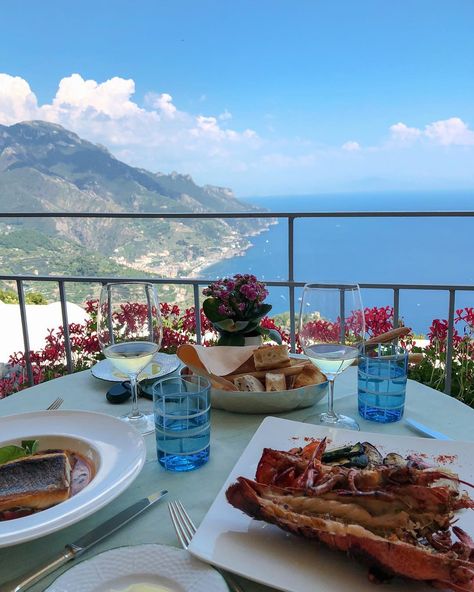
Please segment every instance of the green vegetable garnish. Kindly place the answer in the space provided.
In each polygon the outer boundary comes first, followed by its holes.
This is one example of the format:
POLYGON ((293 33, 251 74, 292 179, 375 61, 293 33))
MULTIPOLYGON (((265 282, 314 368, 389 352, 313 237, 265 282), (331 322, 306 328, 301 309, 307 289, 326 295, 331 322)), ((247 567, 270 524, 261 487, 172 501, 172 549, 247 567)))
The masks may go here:
POLYGON ((21 446, 12 445, 8 445, 0 448, 0 465, 35 453, 37 450, 39 444, 38 440, 26 440, 21 442, 21 446))
POLYGON ((33 454, 37 451, 39 443, 39 441, 37 440, 23 440, 21 443, 21 447, 26 450, 29 454, 33 454))

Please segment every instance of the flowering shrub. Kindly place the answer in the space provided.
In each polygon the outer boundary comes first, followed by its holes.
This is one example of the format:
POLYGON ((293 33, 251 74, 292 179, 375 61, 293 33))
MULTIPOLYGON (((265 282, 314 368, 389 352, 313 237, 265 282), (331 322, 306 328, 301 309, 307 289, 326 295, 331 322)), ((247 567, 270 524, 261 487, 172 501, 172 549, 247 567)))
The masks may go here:
MULTIPOLYGON (((452 395, 474 407, 474 307, 456 310, 453 345, 452 374, 452 395)), ((427 346, 422 349, 413 338, 405 338, 404 344, 411 352, 423 352, 423 360, 418 364, 410 368, 409 377, 439 390, 443 390, 446 372, 446 356, 448 325, 447 320, 437 319, 432 322, 427 337, 429 341, 427 346)), ((71 323, 69 327, 74 371, 87 369, 102 358, 96 331, 98 300, 89 300, 84 307, 90 318, 83 324, 71 323)), ((34 384, 67 374, 64 332, 61 328, 49 331, 45 339, 45 346, 40 350, 30 352, 34 384)), ((196 342, 196 323, 193 306, 182 311, 177 305, 162 303, 160 307, 163 325, 162 353, 175 353, 180 344, 196 342)), ((26 359, 22 352, 11 354, 9 361, 10 370, 7 375, 0 379, 0 398, 29 386, 26 370, 26 359)), ((393 307, 365 308, 364 314, 368 336, 376 336, 393 328, 393 307)), ((201 308, 200 315, 202 339, 204 345, 215 345, 218 337, 211 322, 201 308)), ((290 335, 288 327, 276 324, 274 320, 265 316, 261 320, 261 328, 277 334, 283 343, 290 344, 290 335)), ((339 331, 337 327, 331 326, 323 319, 316 319, 313 323, 314 334, 325 334, 332 330, 337 338, 339 331)), ((346 323, 349 327, 353 320, 356 324, 358 319, 349 319, 346 323)), ((297 340, 297 352, 301 351, 297 340)), ((126 322, 127 311, 123 313, 126 322)))
MULTIPOLYGON (((451 394, 463 402, 474 407, 474 309, 470 307, 458 309, 454 320, 453 339, 452 371, 451 394)), ((411 370, 410 377, 439 390, 443 390, 446 377, 446 361, 448 337, 448 321, 444 319, 437 319, 432 322, 428 333, 429 343, 425 348, 416 347, 416 341, 411 348, 413 352, 423 352, 423 360, 411 370)))
MULTIPOLYGON (((365 309, 363 314, 366 327, 366 333, 368 337, 376 336, 393 328, 393 308, 388 306, 380 308, 374 307, 365 309)), ((339 341, 341 326, 339 319, 335 322, 330 322, 323 318, 318 317, 304 322, 304 332, 306 336, 314 339, 318 339, 324 342, 339 341)), ((363 324, 361 311, 354 311, 345 320, 345 328, 346 338, 358 340, 362 337, 363 324)))
POLYGON ((215 281, 203 290, 203 295, 207 296, 203 303, 203 309, 206 316, 220 335, 217 345, 244 345, 246 336, 254 336, 261 335, 268 336, 281 344, 281 339, 278 331, 266 328, 261 325, 262 320, 273 307, 269 304, 265 304, 264 301, 268 294, 265 284, 257 280, 256 276, 249 274, 237 274, 230 278, 226 278, 215 281))
MULTIPOLYGON (((104 357, 101 352, 97 336, 97 320, 98 300, 90 300, 86 302, 85 309, 89 316, 88 320, 83 324, 71 323, 69 329, 73 367, 75 371, 85 370, 104 357)), ((64 333, 63 327, 50 331, 45 339, 45 346, 40 350, 30 352, 34 385, 67 374, 67 368, 64 333)), ((175 353, 179 344, 196 342, 196 327, 194 307, 188 308, 182 313, 178 306, 161 303, 160 308, 163 326, 163 334, 161 351, 167 353, 175 353)), ((26 368, 26 358, 23 352, 16 352, 11 355, 8 361, 10 371, 0 379, 0 399, 29 386, 26 368)), ((204 336, 203 345, 215 345, 216 335, 210 322, 201 309, 201 331, 204 336)), ((121 321, 128 326, 136 317, 130 313, 137 305, 133 303, 123 308, 121 321)), ((143 317, 147 315, 146 305, 142 311, 143 317)))

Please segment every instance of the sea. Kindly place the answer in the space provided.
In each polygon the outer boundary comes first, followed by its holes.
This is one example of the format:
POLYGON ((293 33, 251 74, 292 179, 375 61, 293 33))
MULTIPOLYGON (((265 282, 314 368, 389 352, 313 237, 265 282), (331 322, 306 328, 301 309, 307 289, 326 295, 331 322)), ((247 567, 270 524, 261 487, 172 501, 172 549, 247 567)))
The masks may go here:
MULTIPOLYGON (((474 285, 474 217, 410 218, 343 218, 295 219, 294 240, 295 280, 302 282, 339 282, 454 285, 474 285)), ((466 191, 393 192, 330 194, 244 198, 246 201, 272 212, 363 211, 474 211, 474 190, 466 191)), ((281 220, 266 231, 250 239, 252 246, 242 255, 223 260, 202 271, 201 277, 224 277, 237 273, 252 273, 264 281, 286 280, 288 276, 287 245, 288 231, 287 220, 281 220)), ((412 327, 416 334, 426 335, 433 319, 447 319, 449 295, 447 291, 402 290, 400 294, 400 316, 406 325, 412 327)), ((363 304, 367 307, 393 305, 393 290, 362 289, 363 304)), ((287 288, 272 287, 268 300, 273 306, 271 314, 289 311, 289 297, 287 288)), ((474 305, 474 291, 458 291, 456 295, 456 309, 474 305)), ((296 306, 298 310, 301 291, 296 290, 296 306)))

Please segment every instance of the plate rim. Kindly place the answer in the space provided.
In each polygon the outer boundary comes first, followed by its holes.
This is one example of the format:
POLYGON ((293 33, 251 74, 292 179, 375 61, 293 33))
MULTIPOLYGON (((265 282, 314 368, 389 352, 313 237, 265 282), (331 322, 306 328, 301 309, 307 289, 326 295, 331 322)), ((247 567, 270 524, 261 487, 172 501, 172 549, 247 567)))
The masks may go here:
MULTIPOLYGON (((187 550, 195 557, 230 572, 264 585, 286 592, 298 592, 302 590, 296 587, 284 588, 275 581, 267 578, 263 573, 259 576, 241 569, 235 568, 224 561, 217 561, 200 547, 196 548, 199 538, 199 530, 201 530, 201 537, 207 521, 212 522, 225 495, 226 488, 235 480, 237 473, 246 474, 237 470, 242 459, 260 438, 260 432, 266 430, 268 424, 276 424, 280 423, 293 424, 299 426, 306 426, 311 430, 320 428, 324 430, 324 435, 339 434, 344 438, 353 439, 355 435, 371 436, 374 440, 378 437, 392 439, 403 439, 403 446, 407 448, 420 442, 431 443, 447 444, 449 448, 456 446, 457 448, 468 446, 474 449, 474 441, 454 440, 447 442, 416 436, 409 436, 405 434, 392 434, 377 432, 356 432, 349 430, 323 427, 316 424, 308 424, 301 421, 267 415, 262 421, 243 451, 228 474, 224 482, 198 527, 197 531, 187 550)), ((419 584, 419 591, 428 590, 423 582, 418 582, 410 580, 403 580, 405 584, 419 584)), ((470 468, 474 471, 474 462, 470 468)), ((246 519, 253 520, 246 515, 246 519)), ((259 459, 254 459, 256 464, 259 459)), ((229 504, 229 510, 233 509, 229 504)), ((386 445, 381 442, 381 446, 386 445)))
MULTIPOLYGON (((117 428, 124 430, 134 439, 137 447, 137 454, 134 462, 126 466, 119 479, 115 479, 113 469, 107 474, 112 480, 97 496, 81 503, 81 498, 75 508, 71 508, 66 516, 60 515, 48 519, 47 513, 42 523, 29 526, 19 532, 14 526, 15 521, 0 522, 0 549, 37 539, 68 527, 95 513, 114 500, 132 484, 141 471, 146 461, 146 445, 142 436, 133 428, 118 418, 107 414, 93 411, 59 409, 61 410, 42 410, 25 412, 7 415, 0 417, 0 425, 5 421, 34 419, 39 417, 52 419, 73 415, 82 415, 100 422, 109 421, 117 428), (1 524, 11 525, 11 528, 2 533, 1 524)), ((84 442, 86 442, 99 453, 101 459, 101 446, 97 446, 97 442, 84 435, 66 433, 60 423, 51 426, 54 430, 44 435, 53 436, 67 436, 73 439, 75 435, 84 442)), ((62 505, 58 504, 33 515, 37 516, 62 505)), ((30 431, 41 431, 41 427, 33 425, 30 431)), ((8 437, 5 441, 11 441, 14 437, 8 437)))
MULTIPOLYGON (((92 376, 97 379, 106 382, 110 382, 119 383, 124 381, 122 380, 127 380, 127 378, 122 379, 118 378, 112 378, 110 379, 99 376, 94 373, 94 368, 95 368, 102 363, 109 361, 105 358, 98 361, 89 368, 89 370, 92 376)), ((181 364, 179 358, 177 358, 176 354, 167 354, 163 352, 158 352, 154 357, 158 355, 171 356, 176 356, 176 367, 169 371, 164 373, 163 374, 159 373, 148 378, 145 380, 151 380, 160 378, 168 375, 178 370, 181 364)))
MULTIPOLYGON (((75 576, 74 571, 81 569, 86 569, 85 565, 89 563, 89 571, 91 562, 100 562, 104 555, 112 555, 116 553, 122 556, 128 550, 132 549, 136 552, 140 552, 144 547, 151 550, 156 550, 158 557, 162 554, 164 550, 169 551, 173 554, 177 552, 176 558, 179 559, 178 554, 184 557, 195 559, 194 557, 187 554, 185 549, 179 548, 174 546, 161 543, 141 543, 136 545, 123 545, 107 549, 91 557, 86 558, 76 565, 73 564, 68 570, 57 576, 53 582, 45 589, 45 592, 58 592, 57 585, 63 585, 60 580, 64 579, 67 586, 68 579, 75 576)), ((214 576, 219 576, 220 579, 216 578, 216 582, 219 581, 222 588, 222 592, 227 592, 228 588, 224 578, 208 563, 200 562, 200 567, 207 568, 208 573, 214 576)), ((154 575, 161 575, 157 571, 154 575)))

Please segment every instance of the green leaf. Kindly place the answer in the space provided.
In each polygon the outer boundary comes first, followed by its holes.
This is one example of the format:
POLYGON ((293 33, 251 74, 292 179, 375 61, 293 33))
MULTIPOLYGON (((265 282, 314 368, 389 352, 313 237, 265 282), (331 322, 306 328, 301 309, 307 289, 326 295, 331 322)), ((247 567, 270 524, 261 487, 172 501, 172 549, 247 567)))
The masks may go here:
POLYGON ((204 313, 208 319, 212 322, 224 321, 227 317, 221 315, 218 311, 219 304, 218 300, 212 297, 209 297, 203 301, 203 309, 204 313))
POLYGON ((281 345, 282 343, 282 339, 280 334, 277 330, 273 329, 269 329, 268 332, 268 336, 274 341, 278 344, 281 345))
POLYGON ((0 448, 0 465, 8 462, 28 455, 27 451, 23 448, 18 446, 13 445, 9 445, 0 448))
POLYGON ((272 308, 272 305, 270 304, 261 304, 258 308, 256 312, 257 312, 259 318, 262 318, 268 314, 272 308))
POLYGON ((26 454, 34 454, 37 450, 39 445, 39 441, 37 440, 23 440, 21 443, 22 448, 28 453, 26 454))
POLYGON ((222 333, 217 343, 218 346, 243 346, 245 343, 245 338, 243 334, 233 333, 235 334, 229 333, 222 333))
POLYGON ((213 322, 214 326, 218 329, 224 331, 232 333, 240 332, 244 331, 247 332, 249 324, 249 321, 236 321, 228 318, 222 321, 213 322))
POLYGON ((247 321, 247 326, 245 329, 244 333, 247 335, 251 334, 257 331, 257 333, 260 327, 259 322, 259 320, 255 321, 251 320, 253 321, 247 321))

